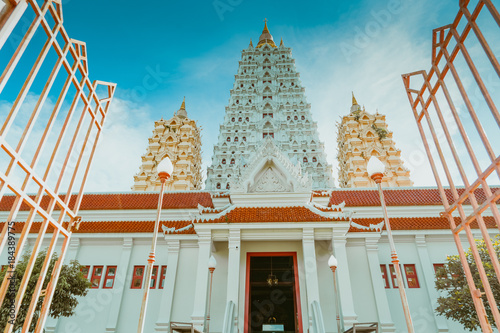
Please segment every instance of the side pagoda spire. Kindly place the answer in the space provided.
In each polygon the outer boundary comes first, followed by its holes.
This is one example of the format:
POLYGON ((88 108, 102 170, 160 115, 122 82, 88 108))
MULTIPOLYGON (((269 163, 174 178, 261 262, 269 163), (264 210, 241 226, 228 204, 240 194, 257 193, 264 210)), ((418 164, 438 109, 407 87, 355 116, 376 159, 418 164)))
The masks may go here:
POLYGON ((176 111, 171 119, 167 120, 161 119, 154 123, 154 129, 152 135, 149 139, 149 144, 146 152, 142 157, 142 163, 139 171, 134 177, 134 184, 132 188, 135 191, 158 191, 161 187, 161 182, 157 174, 156 169, 159 162, 168 156, 171 160, 174 167, 173 175, 167 181, 166 186, 166 190, 170 191, 185 190, 197 190, 201 189, 202 182, 201 163, 201 139, 200 130, 195 121, 188 118, 185 103, 185 96, 180 108, 176 111))
POLYGON ((374 181, 368 176, 367 169, 367 163, 371 156, 377 156, 386 166, 386 172, 382 180, 383 187, 391 187, 412 186, 413 182, 410 179, 410 172, 403 164, 401 157, 401 151, 395 147, 395 143, 392 138, 393 133, 389 131, 384 115, 379 113, 371 114, 362 109, 352 93, 352 102, 351 111, 349 115, 342 117, 341 123, 338 123, 338 152, 339 174, 338 179, 340 187, 371 187, 375 186, 374 181))

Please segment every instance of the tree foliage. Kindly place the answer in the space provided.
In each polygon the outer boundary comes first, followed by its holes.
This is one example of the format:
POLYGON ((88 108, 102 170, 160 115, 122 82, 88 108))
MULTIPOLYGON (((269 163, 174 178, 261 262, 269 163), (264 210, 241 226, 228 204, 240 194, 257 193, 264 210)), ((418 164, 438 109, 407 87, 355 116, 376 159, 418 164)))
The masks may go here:
MULTIPOLYGON (((90 282, 84 277, 81 271, 82 266, 75 259, 67 265, 62 266, 59 278, 55 289, 53 298, 49 313, 53 318, 72 316, 78 303, 77 296, 86 296, 91 286, 90 282)), ((29 281, 24 297, 19 310, 16 314, 14 328, 14 332, 20 332, 26 318, 27 311, 39 277, 44 260, 46 256, 46 251, 40 251, 36 259, 32 274, 29 281)), ((27 267, 31 253, 25 253, 19 261, 14 273, 15 279, 15 290, 18 290, 27 267)), ((9 319, 10 301, 15 295, 7 294, 3 303, 0 309, 0 325, 2 332, 9 319)), ((55 252, 51 259, 42 290, 46 289, 50 280, 53 269, 58 257, 55 252)), ((33 332, 40 313, 44 297, 39 298, 29 332, 33 332)), ((1 282, 9 270, 7 267, 0 273, 0 280, 1 282)))
MULTIPOLYGON (((447 256, 447 260, 443 267, 437 270, 435 284, 437 290, 442 292, 442 296, 438 298, 438 306, 436 310, 439 314, 456 321, 463 325, 467 329, 471 331, 480 328, 480 325, 468 284, 458 255, 447 256)), ((476 240, 476 245, 488 278, 495 299, 500 301, 500 286, 493 268, 490 256, 486 247, 484 240, 476 240)), ((466 257, 469 264, 476 287, 484 291, 479 274, 471 249, 466 252, 466 257)), ((494 240, 493 245, 497 258, 500 258, 500 236, 496 236, 494 240)), ((494 322, 490 307, 485 297, 482 297, 490 323, 494 322)))

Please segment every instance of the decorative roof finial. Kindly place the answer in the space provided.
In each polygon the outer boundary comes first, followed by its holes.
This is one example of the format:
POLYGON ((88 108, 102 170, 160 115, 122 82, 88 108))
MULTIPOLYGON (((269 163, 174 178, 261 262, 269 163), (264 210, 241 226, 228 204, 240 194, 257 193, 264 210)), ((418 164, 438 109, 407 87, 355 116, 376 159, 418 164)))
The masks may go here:
POLYGON ((180 108, 181 109, 185 110, 185 97, 184 95, 183 101, 180 108))
POLYGON ((180 118, 187 118, 187 112, 185 108, 185 95, 184 98, 180 108, 175 114, 176 115, 180 118))
POLYGON ((283 47, 284 45, 283 40, 281 37, 280 47, 283 47))
POLYGON ((250 47, 254 48, 253 47, 253 43, 251 38, 249 46, 250 47))
POLYGON ((259 38, 259 43, 257 44, 257 48, 259 48, 267 44, 272 47, 276 48, 277 47, 274 42, 273 38, 268 29, 267 24, 267 18, 264 20, 265 24, 263 31, 260 37, 259 38))
POLYGON ((352 91, 352 105, 358 105, 358 104, 352 91))

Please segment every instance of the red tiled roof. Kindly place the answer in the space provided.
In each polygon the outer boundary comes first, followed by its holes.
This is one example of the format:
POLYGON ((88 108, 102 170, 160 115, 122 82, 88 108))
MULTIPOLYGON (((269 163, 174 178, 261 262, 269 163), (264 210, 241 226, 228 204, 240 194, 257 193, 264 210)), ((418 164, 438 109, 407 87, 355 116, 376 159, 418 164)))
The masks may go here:
MULTIPOLYGON (((140 233, 153 232, 155 221, 98 221, 100 222, 92 221, 83 221, 80 225, 78 230, 75 230, 74 233, 140 233)), ((163 232, 161 226, 164 225, 168 228, 172 228, 179 229, 187 226, 191 224, 191 221, 161 221, 159 232, 163 232)), ((30 233, 38 233, 41 227, 42 222, 34 222, 30 230, 30 233)), ((14 227, 14 232, 19 234, 24 226, 24 222, 17 222, 14 227)), ((195 234, 194 227, 180 232, 176 232, 173 234, 195 234)), ((52 233, 54 229, 49 225, 47 232, 52 233)), ((3 227, 4 222, 0 223, 0 228, 3 227)), ((68 226, 66 222, 64 226, 68 226)))
MULTIPOLYGON (((384 195, 387 206, 401 206, 424 205, 442 205, 441 197, 437 188, 426 189, 418 188, 411 189, 408 188, 404 189, 384 189, 384 195)), ((376 206, 380 205, 380 199, 377 189, 343 190, 335 190, 334 188, 328 205, 337 204, 346 201, 346 207, 361 206, 376 206)), ((485 195, 482 189, 478 189, 474 192, 479 203, 485 201, 485 195)), ((450 188, 445 190, 449 202, 452 202, 453 198, 450 188)), ((492 192, 500 191, 500 187, 491 187, 492 192)), ((460 195, 464 192, 464 188, 456 190, 460 195)), ((463 203, 470 204, 468 199, 463 203)))
MULTIPOLYGON (((156 209, 158 202, 158 194, 154 193, 144 193, 136 192, 134 193, 113 193, 91 194, 84 194, 80 208, 80 210, 106 210, 129 209, 156 209)), ((197 208, 199 204, 205 207, 209 207, 213 208, 213 204, 211 198, 210 193, 206 192, 172 192, 164 194, 162 209, 188 209, 197 208)), ((14 203, 15 196, 4 196, 0 202, 0 211, 9 211, 14 203)), ((45 195, 42 199, 42 207, 47 207, 49 203, 49 197, 45 195)), ((70 201, 69 207, 73 207, 76 200, 76 195, 72 195, 70 201)), ((27 205, 23 203, 21 210, 29 210, 27 205)))
POLYGON ((206 222, 215 223, 235 223, 258 222, 300 222, 333 221, 338 219, 331 217, 325 217, 315 213, 306 207, 300 206, 295 206, 293 207, 238 207, 231 210, 226 214, 220 217, 212 219, 209 216, 206 222))
MULTIPOLYGON (((411 218, 401 217, 396 218, 390 218, 391 230, 419 230, 442 229, 449 229, 450 227, 447 217, 415 217, 411 218)), ((375 225, 383 221, 383 218, 363 218, 355 219, 354 217, 353 222, 363 226, 375 225)), ((487 216, 483 217, 488 228, 495 228, 496 226, 493 216, 487 216)), ((351 226, 348 232, 361 232, 365 231, 351 226)), ((471 224, 471 228, 478 228, 477 222, 471 224)), ((460 218, 455 218, 456 226, 460 223, 460 218)))

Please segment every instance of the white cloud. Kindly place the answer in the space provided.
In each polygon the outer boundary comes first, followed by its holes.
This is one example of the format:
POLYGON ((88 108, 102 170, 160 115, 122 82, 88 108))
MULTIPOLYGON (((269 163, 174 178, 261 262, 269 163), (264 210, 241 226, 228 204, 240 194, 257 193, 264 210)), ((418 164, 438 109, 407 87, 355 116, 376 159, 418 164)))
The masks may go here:
POLYGON ((148 143, 148 139, 151 135, 155 120, 150 118, 151 111, 146 103, 139 105, 132 102, 115 97, 111 105, 98 146, 87 182, 86 188, 86 192, 129 191, 133 183, 133 176, 138 172, 142 161, 141 157, 146 151, 148 143))

